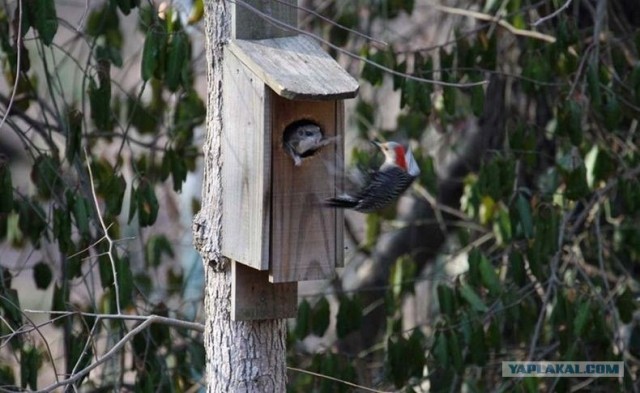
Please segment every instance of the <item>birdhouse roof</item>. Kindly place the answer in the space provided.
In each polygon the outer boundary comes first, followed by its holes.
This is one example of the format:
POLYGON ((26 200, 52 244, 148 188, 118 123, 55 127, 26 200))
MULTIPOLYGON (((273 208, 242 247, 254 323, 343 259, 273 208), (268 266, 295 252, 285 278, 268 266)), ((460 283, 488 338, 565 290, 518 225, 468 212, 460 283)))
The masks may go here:
POLYGON ((277 94, 288 99, 311 100, 332 100, 352 98, 356 96, 359 88, 358 82, 349 74, 311 38, 301 35, 296 36, 258 40, 234 40, 228 45, 229 50, 247 67, 252 71, 277 94))

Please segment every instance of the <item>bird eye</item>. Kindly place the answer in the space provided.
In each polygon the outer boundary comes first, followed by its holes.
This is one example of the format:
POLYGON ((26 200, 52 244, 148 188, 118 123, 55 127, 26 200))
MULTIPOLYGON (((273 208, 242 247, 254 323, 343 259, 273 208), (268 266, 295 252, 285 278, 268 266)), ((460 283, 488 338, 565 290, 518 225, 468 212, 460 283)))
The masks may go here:
POLYGON ((312 136, 313 134, 313 132, 311 131, 306 131, 306 136, 312 136))

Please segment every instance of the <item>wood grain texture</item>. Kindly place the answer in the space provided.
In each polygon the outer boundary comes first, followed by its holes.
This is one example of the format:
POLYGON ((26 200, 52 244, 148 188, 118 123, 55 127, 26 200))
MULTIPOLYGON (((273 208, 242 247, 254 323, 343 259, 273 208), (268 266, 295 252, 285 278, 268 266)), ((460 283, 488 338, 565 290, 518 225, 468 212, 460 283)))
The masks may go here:
POLYGON ((227 52, 224 62, 224 72, 225 88, 223 92, 224 106, 223 113, 224 125, 221 144, 223 165, 222 170, 223 209, 222 220, 222 254, 233 260, 239 261, 260 270, 268 270, 269 257, 270 197, 269 199, 271 160, 271 135, 267 130, 270 123, 270 94, 266 94, 266 86, 241 64, 233 54, 227 52))
POLYGON ((335 136, 341 126, 342 116, 337 116, 337 110, 342 109, 342 105, 334 101, 315 102, 309 101, 290 101, 272 93, 272 128, 271 143, 273 147, 272 162, 271 262, 270 277, 271 282, 287 282, 330 278, 334 276, 336 261, 342 257, 343 212, 339 210, 327 208, 321 204, 327 198, 336 196, 337 185, 342 181, 342 172, 336 168, 342 168, 343 156, 342 139, 325 147, 315 156, 305 160, 301 166, 294 166, 293 161, 284 151, 282 144, 282 133, 286 126, 296 120, 305 119, 313 121, 320 125, 327 137, 335 136))
MULTIPOLYGON (((250 9, 234 1, 226 3, 231 5, 232 15, 232 38, 252 40, 269 38, 290 36, 297 33, 276 26, 250 9)), ((275 1, 271 0, 267 1, 263 0, 241 0, 246 4, 290 26, 297 26, 297 9, 293 6, 297 5, 297 0, 281 0, 275 1)))
POLYGON ((232 260, 232 289, 231 300, 232 320, 256 320, 290 318, 296 317, 297 311, 297 282, 275 283, 269 282, 269 276, 268 272, 254 269, 232 260))
POLYGON ((358 82, 350 75, 328 54, 314 41, 308 37, 299 35, 290 37, 267 39, 257 41, 237 40, 230 42, 229 49, 234 54, 278 95, 289 99, 308 100, 333 100, 351 98, 356 97, 359 87, 358 82))

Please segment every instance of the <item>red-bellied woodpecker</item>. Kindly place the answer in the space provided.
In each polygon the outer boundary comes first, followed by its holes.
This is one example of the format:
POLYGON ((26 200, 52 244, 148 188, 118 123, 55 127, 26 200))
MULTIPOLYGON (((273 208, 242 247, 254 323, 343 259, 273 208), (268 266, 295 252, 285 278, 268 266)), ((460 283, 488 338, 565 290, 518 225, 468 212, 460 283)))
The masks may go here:
POLYGON ((285 150, 293 159, 295 166, 301 166, 303 158, 312 156, 325 146, 337 139, 337 137, 332 137, 326 138, 323 133, 319 125, 311 121, 305 120, 299 120, 286 127, 283 136, 283 146, 285 150))
POLYGON ((326 205, 331 207, 352 209, 364 213, 368 213, 383 209, 397 199, 403 192, 407 190, 414 180, 420 174, 420 170, 410 150, 395 142, 389 142, 383 143, 373 142, 385 154, 385 161, 378 170, 370 174, 367 184, 358 192, 353 195, 343 195, 326 200, 326 205))

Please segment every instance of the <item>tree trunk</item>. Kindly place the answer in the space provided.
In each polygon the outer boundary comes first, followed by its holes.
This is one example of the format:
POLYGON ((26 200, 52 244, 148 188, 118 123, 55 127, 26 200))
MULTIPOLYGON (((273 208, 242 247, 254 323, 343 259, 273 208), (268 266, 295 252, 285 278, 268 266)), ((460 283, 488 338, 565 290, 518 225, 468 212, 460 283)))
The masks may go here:
POLYGON ((223 213, 221 191, 221 132, 224 126, 222 118, 222 90, 224 86, 222 69, 223 49, 230 36, 230 24, 229 3, 219 0, 205 0, 205 22, 207 71, 207 134, 204 148, 204 173, 201 210, 194 220, 194 242, 203 259, 205 274, 205 292, 204 303, 206 316, 204 342, 206 352, 208 392, 281 392, 286 390, 286 320, 244 321, 232 321, 230 317, 231 295, 231 277, 230 264, 221 254, 221 218, 223 213))

